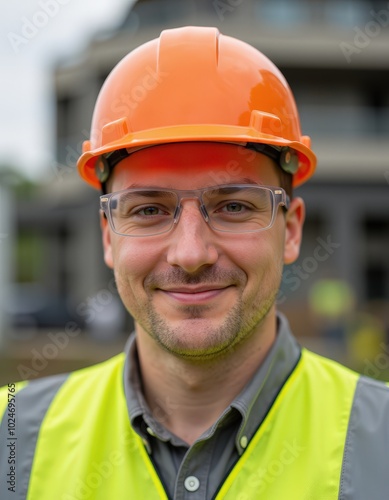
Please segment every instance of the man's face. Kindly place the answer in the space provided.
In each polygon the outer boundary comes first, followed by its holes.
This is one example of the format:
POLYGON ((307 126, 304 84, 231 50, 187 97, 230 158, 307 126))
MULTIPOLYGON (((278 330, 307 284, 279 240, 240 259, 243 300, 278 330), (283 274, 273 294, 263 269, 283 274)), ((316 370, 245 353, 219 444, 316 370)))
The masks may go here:
MULTIPOLYGON (((128 237, 115 234, 105 219, 101 219, 106 264, 114 270, 119 292, 124 304, 135 320, 138 336, 149 336, 166 350, 177 356, 194 359, 209 359, 219 355, 263 330, 263 324, 270 315, 274 318, 274 305, 281 279, 283 264, 293 262, 298 256, 304 213, 302 200, 295 199, 287 216, 279 207, 273 227, 262 232, 234 234, 214 231, 200 214, 198 200, 184 198, 179 222, 169 233, 144 237, 128 237)), ((157 146, 137 151, 116 166, 111 181, 111 191, 115 192, 133 187, 156 187, 189 190, 224 184, 237 184, 254 183, 259 185, 280 186, 276 168, 272 160, 260 154, 232 144, 208 143, 182 143, 157 146)))

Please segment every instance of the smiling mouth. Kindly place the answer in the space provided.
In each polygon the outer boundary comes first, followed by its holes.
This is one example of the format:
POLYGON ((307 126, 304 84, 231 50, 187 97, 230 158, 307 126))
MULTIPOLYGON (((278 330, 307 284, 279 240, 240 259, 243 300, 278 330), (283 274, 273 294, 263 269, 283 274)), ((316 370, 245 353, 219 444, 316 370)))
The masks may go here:
POLYGON ((190 287, 186 286, 169 288, 170 289, 159 289, 162 293, 171 298, 182 303, 190 303, 192 304, 205 302, 213 299, 218 297, 231 287, 231 285, 224 286, 216 285, 208 285, 204 286, 190 287))
POLYGON ((222 290, 227 288, 231 285, 204 285, 200 286, 182 286, 167 288, 161 288, 162 291, 170 293, 180 293, 195 294, 209 291, 222 290))

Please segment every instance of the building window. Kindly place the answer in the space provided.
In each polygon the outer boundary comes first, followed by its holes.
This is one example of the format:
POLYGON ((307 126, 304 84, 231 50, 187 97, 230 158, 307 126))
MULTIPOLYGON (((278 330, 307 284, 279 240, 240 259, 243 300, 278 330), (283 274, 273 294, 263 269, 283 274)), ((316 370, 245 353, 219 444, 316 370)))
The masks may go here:
POLYGON ((279 26, 297 26, 309 22, 310 18, 309 8, 304 0, 257 0, 254 7, 256 17, 264 24, 269 24, 279 26))
POLYGON ((365 244, 365 253, 366 257, 365 264, 365 271, 364 273, 366 286, 365 287, 367 300, 389 300, 389 262, 388 258, 389 252, 389 216, 368 216, 364 222, 365 244))
POLYGON ((331 25, 338 25, 346 27, 351 27, 366 22, 368 19, 370 6, 368 1, 348 0, 326 0, 324 3, 324 20, 331 25))
POLYGON ((275 26, 284 27, 298 26, 302 24, 312 23, 326 25, 336 25, 346 27, 351 27, 359 25, 373 19, 371 12, 375 7, 376 11, 384 8, 387 10, 387 4, 385 5, 380 2, 371 2, 367 0, 256 0, 255 7, 255 13, 257 18, 265 24, 270 23, 275 26))

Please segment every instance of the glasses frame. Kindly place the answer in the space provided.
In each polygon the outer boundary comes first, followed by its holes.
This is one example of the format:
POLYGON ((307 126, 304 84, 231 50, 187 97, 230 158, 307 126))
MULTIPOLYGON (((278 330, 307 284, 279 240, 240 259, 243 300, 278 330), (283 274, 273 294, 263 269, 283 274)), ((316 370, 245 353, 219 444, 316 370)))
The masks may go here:
POLYGON ((199 210, 205 221, 214 231, 223 232, 233 234, 256 233, 269 229, 273 226, 278 208, 279 206, 283 207, 285 211, 288 211, 290 204, 290 198, 283 188, 279 187, 254 184, 225 184, 223 185, 217 185, 199 189, 191 190, 182 190, 165 188, 158 186, 154 186, 142 188, 130 188, 115 192, 101 195, 100 198, 100 208, 104 213, 109 222, 112 231, 118 235, 132 237, 146 237, 164 234, 170 231, 178 224, 182 210, 182 206, 181 201, 185 199, 197 199, 199 203, 199 210), (254 230, 236 231, 225 230, 213 227, 211 219, 210 219, 203 201, 203 196, 205 192, 213 190, 228 188, 253 188, 264 189, 271 192, 273 197, 273 210, 270 224, 266 227, 254 230), (122 233, 115 229, 110 204, 113 197, 119 194, 129 192, 137 192, 154 191, 152 190, 174 193, 177 199, 174 215, 168 228, 161 232, 142 235, 122 233))

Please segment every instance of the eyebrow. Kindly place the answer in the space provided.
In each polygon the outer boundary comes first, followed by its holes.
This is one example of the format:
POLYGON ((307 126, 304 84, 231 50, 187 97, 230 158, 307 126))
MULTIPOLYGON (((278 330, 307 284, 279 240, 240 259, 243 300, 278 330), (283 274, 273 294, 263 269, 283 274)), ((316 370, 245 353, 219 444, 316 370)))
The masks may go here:
POLYGON ((175 198, 175 197, 174 193, 170 193, 169 190, 161 190, 151 189, 153 190, 138 191, 135 193, 126 190, 121 194, 120 198, 122 202, 124 202, 128 199, 134 198, 133 197, 136 193, 136 197, 153 198, 161 198, 170 199, 175 198))
POLYGON ((259 181, 256 181, 250 178, 246 177, 239 180, 237 180, 232 184, 243 184, 247 183, 248 184, 263 185, 263 183, 259 181))
POLYGON ((223 187, 221 188, 217 186, 210 186, 210 188, 214 188, 213 192, 217 192, 221 194, 231 194, 237 192, 241 189, 240 187, 236 188, 235 186, 240 184, 244 185, 247 184, 249 185, 260 186, 264 184, 259 184, 252 179, 250 178, 243 178, 229 185, 228 183, 223 185, 223 187))

